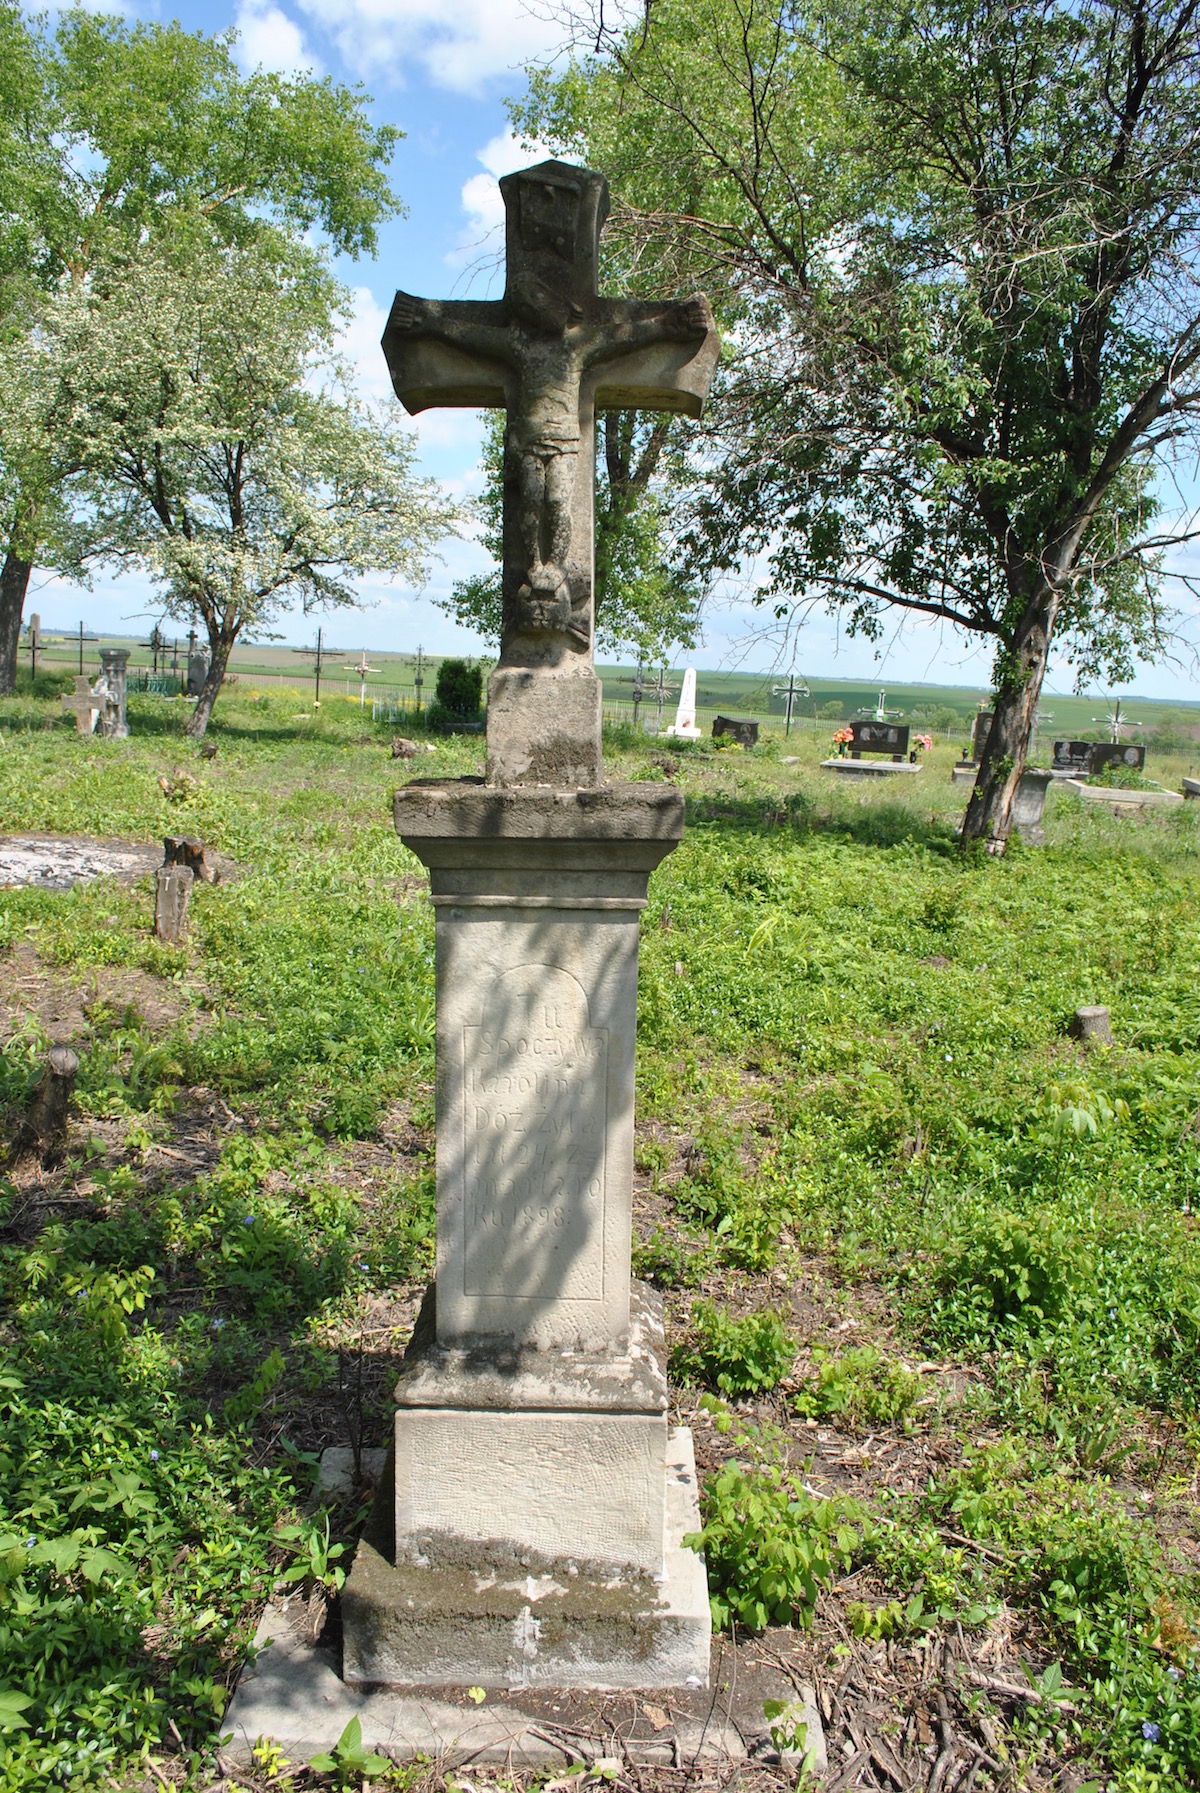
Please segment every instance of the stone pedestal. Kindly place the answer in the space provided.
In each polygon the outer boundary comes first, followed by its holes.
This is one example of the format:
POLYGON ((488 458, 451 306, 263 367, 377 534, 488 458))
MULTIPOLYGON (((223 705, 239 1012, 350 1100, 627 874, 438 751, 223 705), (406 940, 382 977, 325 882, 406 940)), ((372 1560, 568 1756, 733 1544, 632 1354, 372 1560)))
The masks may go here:
POLYGON ((344 1594, 345 1677, 356 1682, 665 1686, 707 1680, 709 1623, 702 1562, 679 1547, 683 1530, 695 1528, 695 1475, 687 1433, 668 1434, 663 1333, 656 1297, 630 1282, 638 923, 650 873, 682 836, 683 800, 672 786, 507 789, 466 781, 417 781, 396 793, 395 821, 403 840, 429 866, 436 917, 437 1035, 437 1272, 397 1388, 391 1495, 382 1497, 373 1534, 362 1544, 344 1594))
POLYGON ((127 721, 127 667, 130 651, 123 649, 101 648, 100 655, 102 669, 92 694, 103 702, 94 732, 109 738, 127 738, 130 732, 127 721))
POLYGON ((1043 820, 1047 790, 1053 781, 1051 772, 1046 769, 1027 769, 1020 778, 1012 802, 1012 822, 1025 845, 1039 846, 1046 844, 1043 820))

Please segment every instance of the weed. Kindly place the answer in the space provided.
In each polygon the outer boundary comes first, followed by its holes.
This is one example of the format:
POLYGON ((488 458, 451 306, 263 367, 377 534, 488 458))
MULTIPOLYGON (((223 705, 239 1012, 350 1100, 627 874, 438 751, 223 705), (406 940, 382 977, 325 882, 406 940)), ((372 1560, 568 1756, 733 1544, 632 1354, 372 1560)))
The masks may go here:
POLYGON ((786 1332, 781 1316, 772 1310, 757 1311, 738 1319, 711 1303, 699 1303, 693 1315, 697 1336, 695 1345, 678 1349, 672 1356, 672 1371, 684 1380, 699 1381, 727 1396, 742 1397, 773 1390, 787 1373, 795 1357, 796 1345, 786 1332))

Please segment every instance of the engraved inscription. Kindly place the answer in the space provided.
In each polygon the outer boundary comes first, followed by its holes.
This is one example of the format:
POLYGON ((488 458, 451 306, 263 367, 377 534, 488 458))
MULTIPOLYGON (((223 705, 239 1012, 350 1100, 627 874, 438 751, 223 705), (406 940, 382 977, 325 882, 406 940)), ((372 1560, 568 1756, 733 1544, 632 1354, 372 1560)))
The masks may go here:
POLYGON ((604 1176, 608 1031, 590 1027, 586 995, 575 977, 557 967, 526 964, 504 973, 490 988, 480 1024, 463 1027, 464 1294, 515 1299, 602 1300, 603 1294, 604 1176))

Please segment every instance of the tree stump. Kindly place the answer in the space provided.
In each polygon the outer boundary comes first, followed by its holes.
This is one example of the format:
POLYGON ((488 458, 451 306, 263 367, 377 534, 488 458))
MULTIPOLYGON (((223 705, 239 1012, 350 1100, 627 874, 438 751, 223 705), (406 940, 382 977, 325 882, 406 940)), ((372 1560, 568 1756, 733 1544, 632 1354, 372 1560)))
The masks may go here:
POLYGON ((69 1105, 79 1065, 78 1057, 71 1048, 63 1044, 55 1044, 51 1048, 43 1078, 35 1090, 28 1114, 26 1133, 31 1139, 46 1145, 66 1132, 69 1105))
POLYGON ((181 943, 186 933, 187 911, 194 875, 190 866, 183 864, 169 864, 159 868, 156 874, 157 884, 155 918, 155 933, 160 942, 173 945, 181 943))
POLYGON ((164 841, 164 868, 175 866, 184 866, 190 869, 199 881, 211 884, 218 882, 220 876, 214 852, 197 837, 175 836, 165 836, 164 841))
POLYGON ((1071 1036, 1081 1041, 1086 1046, 1113 1045, 1109 1009, 1105 1006, 1082 1006, 1074 1012, 1069 1030, 1071 1036))

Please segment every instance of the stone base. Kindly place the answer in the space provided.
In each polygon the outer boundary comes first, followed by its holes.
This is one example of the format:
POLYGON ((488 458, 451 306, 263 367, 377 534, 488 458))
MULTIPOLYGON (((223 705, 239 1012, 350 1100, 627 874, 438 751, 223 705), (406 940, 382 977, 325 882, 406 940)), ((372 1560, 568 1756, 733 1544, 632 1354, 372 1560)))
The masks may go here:
POLYGON ((663 731, 665 737, 684 740, 696 741, 703 738, 703 731, 697 727, 671 725, 663 731))
POLYGON ((821 762, 821 768, 848 776, 866 776, 915 775, 922 770, 921 764, 905 760, 897 761, 888 759, 870 760, 854 760, 849 758, 833 757, 821 762))
POLYGON ((1169 808, 1182 804, 1185 799, 1180 793, 1164 790, 1140 790, 1089 784, 1077 779, 1069 779, 1064 784, 1064 788, 1089 803, 1109 808, 1114 815, 1140 815, 1155 809, 1169 808))
POLYGON ((590 664, 566 669, 500 666, 489 677, 487 707, 487 782, 502 787, 547 785, 565 789, 592 789, 602 784, 602 685, 590 664))
POLYGON ((977 763, 969 762, 958 762, 952 768, 951 774, 953 783, 974 785, 979 768, 977 763))
POLYGON ((1182 780, 1183 790, 1183 796, 1185 800, 1200 800, 1200 779, 1185 776, 1182 780))
POLYGON ((663 1580, 631 1571, 543 1558, 491 1544, 460 1544, 455 1553, 394 1564, 393 1489, 386 1474, 342 1595, 345 1681, 352 1685, 416 1686, 455 1683, 488 1687, 641 1688, 707 1685, 711 1625, 704 1560, 681 1543, 685 1533, 700 1529, 697 1484, 690 1432, 679 1428, 669 1434, 664 1480, 665 1550, 663 1580))

